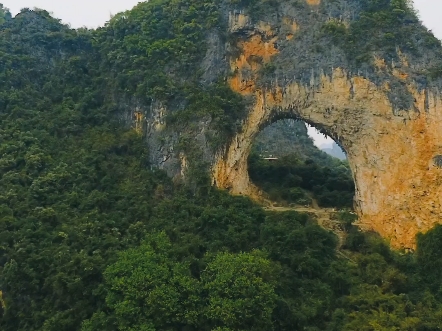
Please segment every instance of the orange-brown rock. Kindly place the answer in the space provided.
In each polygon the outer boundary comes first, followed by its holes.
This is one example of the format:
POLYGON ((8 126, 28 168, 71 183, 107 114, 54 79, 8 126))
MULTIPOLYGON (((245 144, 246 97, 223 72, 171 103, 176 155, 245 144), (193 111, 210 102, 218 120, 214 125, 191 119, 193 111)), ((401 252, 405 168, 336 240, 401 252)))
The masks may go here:
POLYGON ((318 6, 321 2, 321 0, 306 0, 309 5, 314 6, 318 6))
MULTIPOLYGON (((336 68, 328 75, 323 73, 314 79, 321 82, 308 84, 294 81, 274 82, 269 86, 263 87, 256 84, 260 68, 279 52, 275 44, 277 40, 266 28, 266 41, 263 37, 263 31, 255 32, 237 44, 241 54, 230 62, 233 75, 229 82, 232 89, 246 96, 254 96, 254 102, 240 131, 217 157, 212 169, 214 182, 220 187, 228 189, 234 194, 244 194, 259 199, 259 192, 250 182, 247 169, 247 159, 254 139, 263 127, 280 118, 290 118, 301 119, 321 129, 337 141, 346 150, 356 186, 355 206, 359 216, 359 225, 364 229, 376 231, 389 240, 394 248, 415 248, 415 234, 426 231, 442 221, 442 168, 434 161, 442 158, 442 126, 442 97, 437 91, 426 89, 419 90, 415 83, 409 79, 405 69, 391 69, 391 75, 402 80, 415 100, 411 109, 399 111, 394 109, 388 96, 390 89, 389 83, 379 85, 360 75, 350 74, 344 69, 336 68), (250 72, 247 77, 242 76, 245 68, 250 72)), ((383 59, 375 58, 374 62, 380 71, 388 69, 383 59)), ((402 68, 409 66, 404 57, 402 68)), ((310 5, 317 5, 319 1, 308 1, 310 5)))

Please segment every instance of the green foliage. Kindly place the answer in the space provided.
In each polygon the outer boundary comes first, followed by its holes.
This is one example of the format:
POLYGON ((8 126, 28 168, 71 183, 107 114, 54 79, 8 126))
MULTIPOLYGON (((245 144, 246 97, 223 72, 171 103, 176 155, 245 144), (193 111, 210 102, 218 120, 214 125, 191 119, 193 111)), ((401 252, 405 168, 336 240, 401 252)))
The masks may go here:
POLYGON ((435 80, 441 77, 442 77, 442 65, 438 65, 431 67, 428 71, 428 76, 430 79, 431 80, 435 80))
MULTIPOLYGON (((118 15, 99 31, 71 30, 42 10, 24 10, 14 19, 5 21, 0 27, 0 328, 6 331, 139 330, 200 331, 308 330, 439 330, 442 316, 441 309, 439 266, 440 228, 418 238, 418 256, 393 253, 379 238, 361 233, 350 227, 342 260, 336 253, 337 238, 317 225, 307 215, 296 213, 268 213, 247 198, 231 196, 207 186, 200 195, 188 187, 175 187, 163 172, 149 169, 144 138, 115 122, 116 98, 123 95, 135 95, 148 104, 154 98, 170 104, 182 97, 186 104, 171 119, 177 126, 207 115, 222 133, 212 135, 215 145, 237 129, 229 125, 241 118, 243 106, 241 99, 220 82, 198 90, 197 63, 204 53, 203 34, 217 23, 214 1, 158 0, 140 4, 135 10, 118 15)), ((296 158, 286 158, 278 167, 274 183, 290 182, 289 193, 298 200, 309 187, 316 194, 322 193, 323 187, 344 185, 348 169, 344 163, 335 169, 296 158), (336 183, 314 182, 331 174, 336 183)), ((353 220, 343 213, 342 221, 349 225, 353 220)))
POLYGON ((343 224, 344 228, 348 231, 352 228, 352 224, 357 220, 357 215, 354 213, 344 210, 345 211, 340 211, 337 216, 339 221, 343 224))
POLYGON ((220 133, 221 137, 213 138, 224 142, 232 133, 235 128, 235 122, 242 117, 244 106, 240 97, 234 93, 222 81, 202 89, 200 82, 201 71, 199 66, 206 51, 205 37, 208 30, 214 28, 220 23, 218 8, 212 0, 182 2, 177 0, 157 0, 141 3, 132 10, 117 15, 110 20, 106 27, 98 30, 96 43, 104 60, 104 65, 110 68, 113 81, 117 84, 117 88, 131 96, 135 96, 149 104, 154 100, 160 100, 166 104, 185 99, 185 107, 170 116, 170 124, 178 123, 182 126, 191 125, 193 119, 207 117, 212 120, 212 128, 220 133))
POLYGON ((322 32, 331 38, 335 44, 339 45, 345 52, 349 61, 356 68, 362 64, 367 63, 371 64, 373 60, 373 54, 380 56, 388 61, 392 59, 398 60, 397 48, 404 52, 416 55, 420 49, 424 48, 430 50, 434 50, 440 47, 440 42, 435 38, 431 32, 421 29, 418 17, 409 1, 405 0, 358 0, 361 11, 356 19, 346 24, 339 20, 331 20, 325 23, 322 28, 322 32))
POLYGON ((353 204, 354 186, 349 167, 347 163, 336 159, 334 166, 322 165, 320 162, 309 159, 303 161, 296 154, 290 154, 271 162, 264 159, 255 153, 250 155, 249 162, 249 173, 252 180, 260 187, 269 193, 270 198, 275 201, 283 201, 287 203, 294 203, 304 205, 310 205, 312 198, 317 200, 320 205, 326 207, 343 207, 352 208, 353 204))
POLYGON ((0 3, 0 25, 12 19, 12 16, 8 8, 4 7, 4 5, 0 3))
POLYGON ((0 75, 0 147, 2 158, 0 169, 0 207, 2 215, 0 222, 0 286, 7 309, 0 323, 2 330, 77 330, 81 321, 92 314, 101 301, 99 286, 102 281, 102 272, 118 251, 131 245, 137 245, 144 236, 143 222, 151 212, 156 190, 162 184, 166 191, 169 184, 164 174, 146 170, 147 152, 141 137, 120 127, 109 118, 113 105, 104 102, 104 91, 101 87, 101 78, 97 73, 98 64, 87 31, 75 31, 63 26, 46 12, 23 10, 12 22, 4 24, 8 29, 0 29, 1 66, 0 75))
MULTIPOLYGON (((241 96, 230 89, 225 82, 218 82, 210 86, 205 90, 201 91, 201 89, 196 87, 189 88, 186 92, 187 107, 180 111, 170 114, 167 123, 172 126, 177 127, 187 127, 198 131, 198 126, 194 124, 203 119, 210 120, 211 131, 207 136, 209 142, 215 150, 223 145, 239 129, 240 121, 245 114, 245 103, 241 96)), ((184 145, 188 148, 191 144, 187 143, 184 145)))
POLYGON ((362 11, 358 20, 351 24, 347 43, 349 56, 359 61, 363 59, 366 53, 374 51, 382 50, 387 58, 396 57, 396 46, 400 44, 403 51, 414 51, 416 47, 409 38, 409 33, 413 23, 418 23, 417 18, 415 14, 407 4, 405 0, 384 0, 380 1, 374 0, 366 0, 361 1, 362 11))
POLYGON ((271 12, 275 12, 279 5, 278 0, 228 0, 227 2, 230 4, 235 5, 236 9, 237 7, 244 9, 246 8, 251 17, 255 20, 257 20, 261 17, 271 12))
POLYGON ((252 150, 249 160, 249 174, 253 182, 266 192, 271 200, 285 204, 311 205, 314 198, 322 206, 329 207, 352 208, 354 191, 354 185, 348 162, 339 160, 318 149, 314 144, 313 140, 309 137, 304 121, 280 120, 262 130, 253 143, 252 150), (275 157, 279 159, 271 162, 262 159, 269 156, 275 157))
POLYGON ((346 25, 342 22, 338 20, 330 20, 324 24, 322 28, 322 32, 328 35, 332 38, 335 43, 338 43, 342 41, 342 39, 346 38, 348 33, 346 25))
POLYGON ((176 246, 177 254, 183 257, 195 256, 199 258, 208 251, 222 251, 226 250, 237 253, 258 248, 259 228, 265 221, 265 214, 262 209, 244 197, 232 197, 226 193, 212 190, 209 194, 198 199, 181 194, 177 195, 172 199, 157 204, 154 214, 149 224, 153 230, 166 232, 176 246))
POLYGON ((276 69, 276 67, 274 63, 270 62, 269 63, 265 63, 259 71, 259 75, 262 77, 270 76, 273 75, 276 69))
POLYGON ((376 330, 416 330, 420 323, 419 318, 409 314, 408 312, 413 309, 412 305, 405 296, 384 293, 379 287, 366 285, 358 288, 347 298, 346 303, 349 306, 358 307, 358 309, 348 315, 347 320, 342 329, 346 331, 355 330, 373 331, 376 330))
POLYGON ((220 253, 211 261, 201 275, 204 288, 208 293, 208 306, 206 314, 209 320, 217 326, 226 327, 232 330, 272 330, 272 315, 277 297, 275 291, 277 268, 258 251, 240 254, 220 253))
POLYGON ((177 94, 181 94, 185 84, 195 84, 199 77, 197 68, 205 49, 204 38, 205 32, 218 23, 218 12, 214 2, 210 0, 195 0, 184 2, 177 0, 156 0, 141 3, 132 10, 117 15, 112 18, 105 28, 99 29, 97 33, 99 47, 107 65, 111 68, 114 78, 120 88, 129 93, 144 99, 155 98, 167 101, 173 98, 177 94))
POLYGON ((442 244, 442 226, 438 225, 436 227, 424 235, 418 235, 417 240, 418 244, 417 255, 417 259, 419 266, 420 274, 425 283, 437 294, 439 298, 442 298, 442 256, 440 248, 442 244))
POLYGON ((263 253, 256 251, 241 254, 219 253, 211 258, 199 280, 191 274, 189 263, 177 261, 170 241, 164 233, 149 235, 141 246, 120 253, 118 260, 104 271, 107 312, 100 311, 94 314, 91 319, 84 322, 81 330, 179 330, 183 328, 203 330, 212 330, 217 325, 224 325, 234 330, 245 330, 251 327, 255 330, 268 330, 272 325, 271 317, 276 297, 274 289, 276 282, 275 268, 263 253))
POLYGON ((110 330, 114 327, 118 330, 147 330, 178 329, 183 325, 194 325, 198 323, 201 306, 201 286, 197 280, 191 276, 188 264, 175 261, 171 248, 171 243, 164 233, 149 236, 141 246, 135 249, 131 249, 120 253, 117 261, 106 269, 104 273, 106 293, 106 304, 110 311, 105 319, 102 312, 95 313, 92 318, 84 323, 82 330, 110 330))
MULTIPOLYGON (((428 291, 427 283, 422 282, 419 276, 419 267, 414 256, 390 251, 385 243, 375 235, 359 233, 364 246, 354 247, 360 252, 353 256, 356 260, 356 277, 348 295, 343 298, 341 308, 335 310, 328 330, 364 330, 368 331, 383 330, 438 330, 440 321, 442 309, 441 302, 436 300, 435 296, 428 291)), ((420 243, 425 245, 427 240, 431 241, 431 236, 420 236, 420 243)), ((353 250, 348 243, 354 240, 349 234, 346 245, 353 250)), ((430 271, 431 274, 438 271, 430 271)))
POLYGON ((190 163, 191 178, 199 178, 194 181, 200 185, 207 182, 207 165, 201 162, 201 152, 193 142, 201 129, 196 125, 200 120, 208 121, 211 130, 207 134, 207 139, 214 150, 218 149, 228 141, 236 130, 244 114, 245 106, 241 97, 233 92, 223 80, 212 84, 201 84, 201 64, 207 51, 206 38, 208 32, 222 24, 217 3, 212 0, 194 0, 190 1, 170 0, 157 0, 139 3, 134 9, 114 16, 105 27, 94 32, 94 43, 102 59, 101 66, 109 71, 107 88, 115 93, 137 97, 147 108, 155 102, 159 102, 176 110, 168 115, 168 126, 184 133, 180 138, 180 149, 196 162, 190 163))

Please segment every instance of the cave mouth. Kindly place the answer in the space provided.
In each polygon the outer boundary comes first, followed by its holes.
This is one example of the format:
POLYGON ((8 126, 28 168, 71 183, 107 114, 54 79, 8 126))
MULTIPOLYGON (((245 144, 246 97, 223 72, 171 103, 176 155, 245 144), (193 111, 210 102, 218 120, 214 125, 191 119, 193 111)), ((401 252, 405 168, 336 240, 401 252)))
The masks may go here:
POLYGON ((261 130, 255 139, 248 160, 248 171, 250 179, 263 193, 266 199, 277 205, 286 206, 320 207, 325 208, 352 209, 355 190, 355 186, 350 167, 345 153, 333 139, 319 132, 304 122, 290 119, 285 119, 277 121, 261 130))

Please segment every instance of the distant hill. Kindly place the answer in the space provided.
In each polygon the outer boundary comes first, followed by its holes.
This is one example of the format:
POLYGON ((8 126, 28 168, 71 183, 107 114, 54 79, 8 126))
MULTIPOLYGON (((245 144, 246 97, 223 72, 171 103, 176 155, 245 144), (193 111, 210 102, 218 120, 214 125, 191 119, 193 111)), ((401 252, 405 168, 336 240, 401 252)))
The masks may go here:
POLYGON ((346 160, 347 158, 346 154, 343 151, 339 146, 337 143, 333 142, 332 147, 330 148, 321 148, 321 150, 329 155, 339 159, 342 160, 346 160))
POLYGON ((259 154, 263 157, 267 157, 271 156, 280 158, 294 153, 301 160, 311 159, 322 164, 331 166, 336 164, 335 159, 329 156, 333 156, 341 160, 346 160, 346 156, 337 144, 333 144, 332 148, 321 149, 315 146, 312 138, 308 136, 307 129, 304 122, 287 119, 278 121, 262 130, 262 132, 258 135, 252 148, 253 153, 259 154))

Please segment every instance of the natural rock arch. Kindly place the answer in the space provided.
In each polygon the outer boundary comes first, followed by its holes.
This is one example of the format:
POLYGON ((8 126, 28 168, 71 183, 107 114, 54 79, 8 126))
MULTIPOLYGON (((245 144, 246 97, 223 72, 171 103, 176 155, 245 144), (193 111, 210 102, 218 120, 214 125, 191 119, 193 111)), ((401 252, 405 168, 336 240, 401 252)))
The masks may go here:
MULTIPOLYGON (((259 199, 257 190, 250 182, 247 169, 247 160, 253 140, 263 127, 277 119, 284 118, 300 119, 322 130, 342 145, 347 153, 356 187, 355 206, 360 218, 359 224, 365 229, 374 230, 390 240, 393 246, 399 248, 415 248, 415 234, 426 231, 442 220, 442 144, 442 99, 437 90, 419 88, 407 75, 408 62, 398 49, 402 62, 390 71, 391 77, 400 82, 413 99, 411 109, 397 110, 391 102, 389 83, 376 84, 364 76, 350 73, 344 69, 336 68, 326 74, 320 70, 313 73, 309 84, 294 80, 274 81, 269 84, 255 84, 262 72, 262 66, 272 61, 272 57, 279 52, 275 44, 278 38, 269 25, 261 22, 252 27, 247 17, 240 13, 230 15, 230 33, 242 33, 245 37, 238 42, 239 55, 230 61, 231 73, 229 80, 231 88, 246 97, 254 100, 241 129, 222 152, 218 153, 212 169, 214 183, 219 187, 227 189, 234 194, 243 194, 259 199)), ((286 18, 282 23, 292 29, 286 40, 291 40, 298 27, 293 22, 286 18)), ((379 70, 385 70, 385 60, 375 59, 379 70)))
POLYGON ((163 169, 179 181, 183 177, 191 182, 196 169, 206 183, 205 170, 209 167, 213 184, 234 194, 243 194, 259 200, 259 192, 248 180, 247 159, 254 138, 263 127, 280 118, 296 118, 311 124, 330 136, 346 150, 356 187, 355 204, 361 228, 375 231, 391 241, 392 246, 399 248, 415 248, 415 236, 442 222, 442 95, 442 48, 440 42, 425 29, 404 0, 393 1, 347 0, 237 1, 225 0, 218 3, 222 20, 218 27, 207 32, 205 55, 200 64, 201 78, 197 81, 200 86, 210 86, 224 77, 232 90, 242 95, 248 105, 242 122, 235 116, 233 127, 219 134, 212 124, 217 121, 216 116, 195 114, 194 122, 179 126, 167 123, 170 115, 186 108, 186 100, 175 100, 169 104, 153 98, 149 108, 143 107, 143 102, 130 103, 131 113, 129 117, 136 119, 135 128, 146 136, 151 164, 163 169), (385 16, 389 16, 386 22, 377 23, 385 16), (253 3, 263 6, 248 6, 253 3), (253 8, 262 8, 254 13, 253 8))

